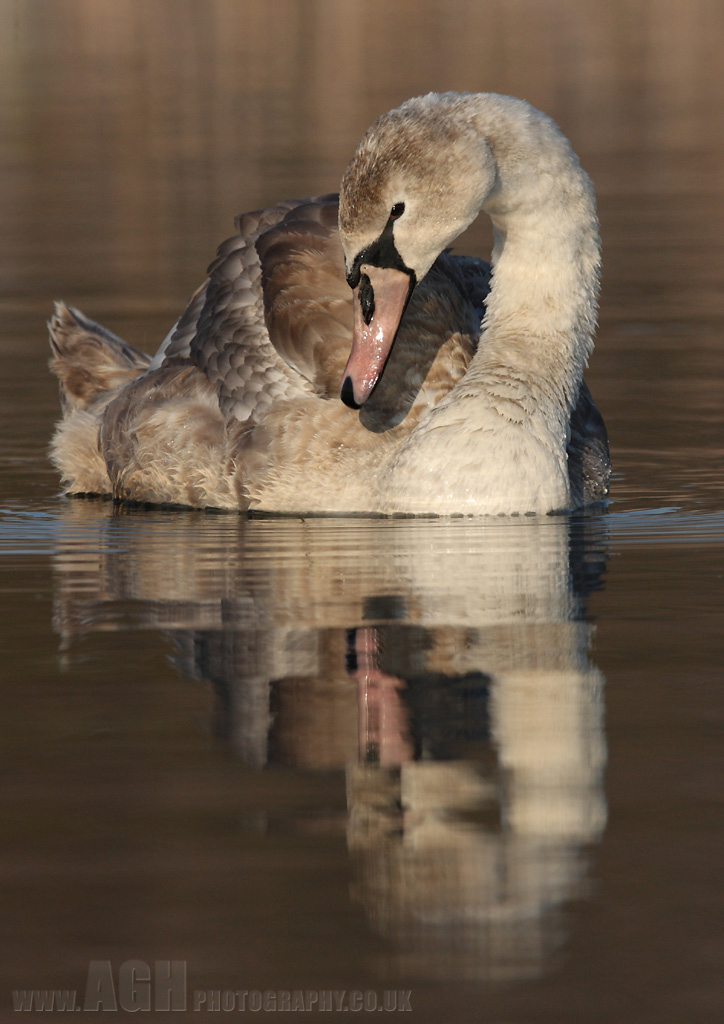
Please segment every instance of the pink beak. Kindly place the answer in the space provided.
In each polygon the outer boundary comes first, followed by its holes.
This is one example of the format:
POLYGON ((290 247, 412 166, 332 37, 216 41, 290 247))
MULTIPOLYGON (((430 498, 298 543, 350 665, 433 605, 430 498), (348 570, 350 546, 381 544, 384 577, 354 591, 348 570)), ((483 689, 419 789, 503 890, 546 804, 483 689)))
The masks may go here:
POLYGON ((365 321, 359 294, 360 284, 354 290, 354 323, 352 348, 343 376, 341 395, 343 401, 353 408, 359 408, 367 401, 379 379, 391 350, 410 291, 411 281, 409 274, 392 268, 381 268, 365 264, 360 267, 360 274, 368 278, 373 292, 374 306, 369 323, 365 321))

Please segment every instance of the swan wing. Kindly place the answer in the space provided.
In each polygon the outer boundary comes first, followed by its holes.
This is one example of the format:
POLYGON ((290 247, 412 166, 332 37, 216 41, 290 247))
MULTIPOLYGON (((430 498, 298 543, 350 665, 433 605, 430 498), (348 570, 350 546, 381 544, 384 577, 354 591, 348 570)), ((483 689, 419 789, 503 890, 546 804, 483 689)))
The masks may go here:
POLYGON ((221 245, 209 269, 207 281, 196 294, 178 324, 169 346, 167 360, 176 356, 188 358, 199 367, 216 389, 222 414, 241 422, 260 421, 276 402, 301 397, 313 393, 313 388, 305 378, 282 358, 270 339, 265 320, 261 261, 256 246, 259 237, 284 217, 297 203, 289 202, 264 210, 242 215, 237 220, 238 233, 221 245))
POLYGON ((271 343, 287 365, 297 371, 320 397, 337 399, 344 368, 351 346, 353 317, 352 294, 344 276, 344 256, 338 232, 338 195, 325 195, 306 201, 288 212, 281 221, 259 236, 255 246, 260 258, 265 320, 271 343))
POLYGON ((608 496, 611 471, 608 434, 603 417, 596 406, 586 382, 582 380, 577 402, 572 414, 570 424, 570 436, 567 448, 569 474, 573 493, 579 497, 582 504, 603 500, 608 496))
MULTIPOLYGON (((165 344, 164 359, 188 358, 198 366, 215 386, 223 414, 244 422, 260 422, 276 402, 311 396, 337 401, 352 338, 353 297, 345 279, 343 251, 338 231, 338 196, 326 195, 306 200, 294 201, 238 217, 238 233, 221 245, 204 285, 198 290, 165 344)), ((423 385, 434 388, 435 402, 463 374, 476 340, 489 283, 489 265, 473 258, 442 254, 428 279, 414 292, 374 406, 384 405, 383 422, 401 419, 423 385), (447 361, 434 358, 453 335, 463 363, 450 374, 447 361)))

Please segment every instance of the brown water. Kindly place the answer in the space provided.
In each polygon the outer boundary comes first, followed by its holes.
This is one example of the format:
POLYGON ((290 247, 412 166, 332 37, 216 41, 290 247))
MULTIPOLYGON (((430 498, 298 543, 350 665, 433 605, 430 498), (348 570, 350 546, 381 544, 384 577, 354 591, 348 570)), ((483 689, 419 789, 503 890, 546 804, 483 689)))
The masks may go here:
MULTIPOLYGON (((724 9, 718 2, 502 2, 172 2, 168 0, 4 0, 0 5, 0 354, 0 605, 3 670, 3 943, 0 1018, 14 1020, 12 989, 76 989, 83 1000, 91 961, 109 961, 115 980, 127 960, 186 962, 188 1007, 177 1019, 219 1019, 192 1008, 194 991, 295 990, 410 991, 411 1020, 523 1022, 709 1022, 724 1015, 724 688, 722 684, 724 377, 724 9), (362 129, 404 97, 434 88, 510 91, 556 117, 596 183, 605 246, 600 332, 588 379, 610 427, 615 475, 610 509, 598 517, 505 523, 254 519, 187 512, 131 511, 63 499, 45 453, 58 403, 48 372, 45 320, 58 296, 152 352, 177 316, 238 210, 334 188, 362 129)), ((479 224, 460 247, 484 254, 488 229, 479 224)))

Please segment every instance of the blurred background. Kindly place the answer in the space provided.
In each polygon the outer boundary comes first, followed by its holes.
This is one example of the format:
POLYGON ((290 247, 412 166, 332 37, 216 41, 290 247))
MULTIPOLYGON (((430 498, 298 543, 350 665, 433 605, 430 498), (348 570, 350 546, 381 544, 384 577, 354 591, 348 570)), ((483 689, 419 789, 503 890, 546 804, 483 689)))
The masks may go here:
MULTIPOLYGON (((6 571, 1 592, 7 838, 0 872, 9 896, 0 1013, 7 1013, 11 987, 82 986, 89 958, 184 957, 202 986, 408 987, 415 982, 414 1020, 710 1022, 722 1014, 723 896, 721 626, 724 343, 724 4, 719 0, 39 0, 0 0, 0 548, 6 571), (510 658, 530 641, 545 663, 573 665, 566 723, 581 791, 565 790, 584 823, 552 853, 525 857, 537 880, 532 904, 555 917, 551 928, 506 933, 476 980, 454 980, 455 947, 435 973, 434 956, 386 969, 390 951, 359 906, 393 917, 360 835, 346 818, 349 804, 373 805, 364 775, 345 777, 343 750, 356 745, 357 684, 345 675, 345 627, 360 626, 376 593, 373 579, 358 588, 351 553, 386 579, 383 625, 393 651, 396 616, 424 622, 421 610, 396 610, 395 595, 416 573, 385 574, 394 560, 376 535, 262 526, 195 514, 115 514, 108 505, 63 502, 45 452, 58 410, 57 386, 49 374, 46 320, 60 297, 148 352, 154 351, 198 285, 237 213, 288 198, 334 191, 361 134, 377 116, 417 93, 447 90, 510 92, 555 118, 595 183, 604 245, 600 324, 588 379, 612 436, 612 510, 576 550, 556 526, 521 545, 525 595, 543 593, 541 618, 511 591, 510 658), (286 678, 274 702, 246 707, 256 730, 246 746, 264 747, 269 706, 277 717, 276 745, 299 770, 248 771, 236 750, 211 740, 233 707, 233 679, 286 678), (310 629, 304 646, 270 632, 262 656, 255 619, 310 629), (304 654, 324 685, 311 694, 292 676, 304 654), (575 926, 558 920, 562 905, 574 906, 575 926), (180 683, 177 669, 208 684, 180 683)), ((464 677, 464 698, 486 703, 502 778, 536 729, 504 730, 507 719, 483 658, 468 665, 460 651, 476 650, 463 620, 401 645, 464 677)), ((501 581, 500 568, 482 537, 457 534, 448 546, 468 572, 439 570, 469 612, 484 580, 501 581)), ((458 241, 456 250, 489 255, 490 229, 481 220, 458 241)), ((393 680, 410 666, 398 650, 398 663, 370 669, 393 680)), ((384 536, 417 567, 414 544, 384 536)), ((543 710, 557 723, 557 691, 543 710)), ((419 568, 422 609, 430 581, 419 568)))

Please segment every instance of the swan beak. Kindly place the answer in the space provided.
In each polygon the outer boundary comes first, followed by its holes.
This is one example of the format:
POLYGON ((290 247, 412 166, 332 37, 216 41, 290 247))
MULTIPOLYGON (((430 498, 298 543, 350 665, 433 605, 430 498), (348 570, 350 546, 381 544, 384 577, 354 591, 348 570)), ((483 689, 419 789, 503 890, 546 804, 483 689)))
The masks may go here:
POLYGON ((340 394, 343 402, 351 408, 358 409, 365 403, 372 393, 385 367, 403 313, 414 284, 414 277, 398 269, 378 267, 364 263, 360 268, 360 282, 353 290, 354 322, 352 348, 344 373, 340 394))

